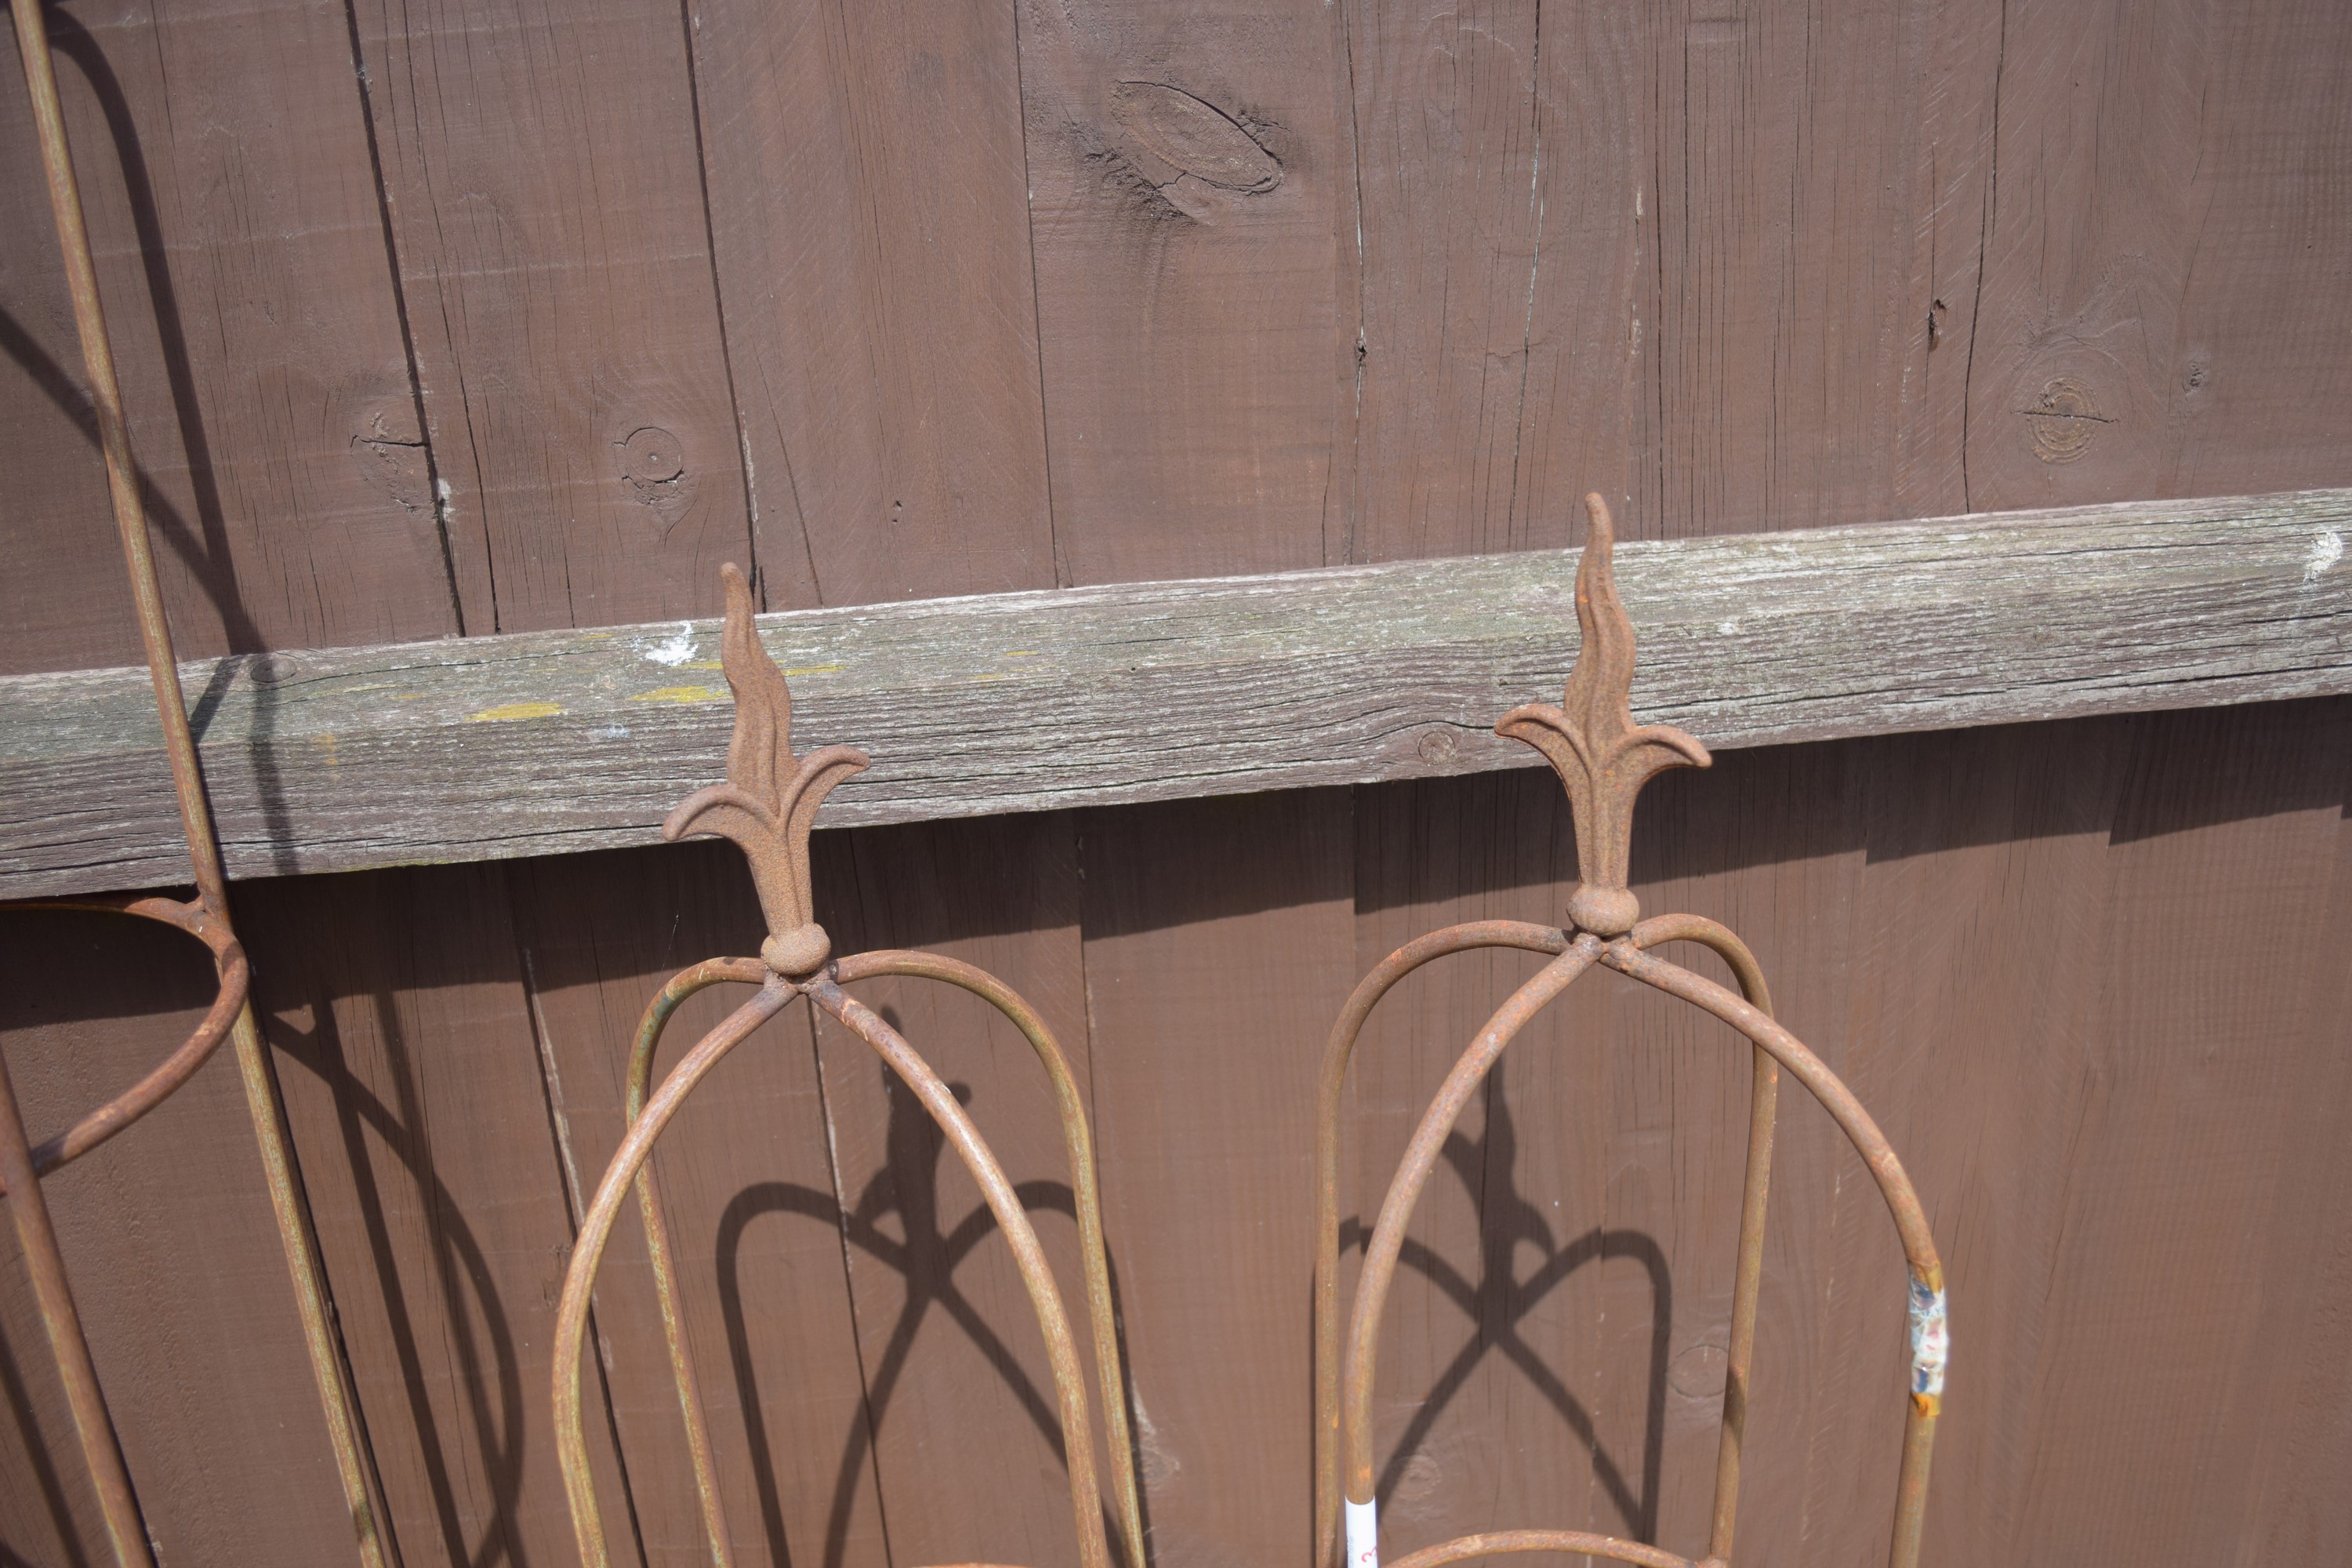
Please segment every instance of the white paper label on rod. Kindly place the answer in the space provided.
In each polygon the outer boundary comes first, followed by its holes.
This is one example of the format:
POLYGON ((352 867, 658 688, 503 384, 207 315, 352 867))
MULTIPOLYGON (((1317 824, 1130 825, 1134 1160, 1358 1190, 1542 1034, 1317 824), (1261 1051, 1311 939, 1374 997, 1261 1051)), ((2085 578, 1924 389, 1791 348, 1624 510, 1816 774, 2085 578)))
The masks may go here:
POLYGON ((1346 1500, 1344 1504, 1346 1542, 1349 1560, 1348 1568, 1378 1568, 1379 1559, 1377 1538, 1376 1502, 1346 1500))

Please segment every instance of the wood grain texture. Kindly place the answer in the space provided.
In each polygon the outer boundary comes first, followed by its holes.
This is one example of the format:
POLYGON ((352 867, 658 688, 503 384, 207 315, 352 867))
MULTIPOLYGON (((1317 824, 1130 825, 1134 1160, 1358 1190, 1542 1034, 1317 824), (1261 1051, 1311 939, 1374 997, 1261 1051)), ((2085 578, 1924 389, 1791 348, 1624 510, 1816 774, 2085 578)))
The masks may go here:
POLYGON ((1051 586, 1057 581, 1049 507, 1015 30, 1011 7, 699 1, 689 8, 713 245, 767 606, 776 608, 1051 586))
MULTIPOLYGON (((298 1568, 352 1555, 350 1531, 233 1053, 228 1045, 132 1130, 44 1181, 77 1304, 148 1530, 162 1562, 250 1563, 298 1568)), ((122 1089, 187 1037, 211 1002, 215 981, 205 951, 182 933, 125 917, 14 910, 0 914, 0 1026, 19 1097, 37 1142, 122 1089)), ((112 1558, 12 1230, 0 1279, 0 1562, 100 1564, 112 1558)))
POLYGON ((1349 411, 1339 277, 1353 169, 1345 151, 1346 101, 1337 14, 1317 0, 1225 1, 1143 10, 1089 0, 1019 0, 1018 13, 1044 388, 1061 581, 1086 584, 1293 569, 1335 561, 1332 482, 1346 462, 1349 411))
MULTIPOLYGON (((1510 703, 1559 689, 1574 650, 1566 630, 1576 552, 1553 552, 1200 584, 1143 585, 791 615, 766 622, 770 648, 796 683, 802 742, 856 742, 877 759, 828 806, 829 823, 850 825, 1508 768, 1528 759, 1486 728, 1510 703)), ((2336 563, 2347 498, 2320 493, 1625 546, 1618 570, 1644 647, 1635 709, 1718 747, 2344 690, 2351 577, 2336 563)), ((709 622, 189 666, 215 811, 232 872, 307 870, 643 843, 677 798, 719 774, 730 710, 709 622)), ((112 671, 0 682, 0 887, 19 894, 167 882, 184 873, 161 770, 144 767, 144 673, 112 671)))
POLYGON ((1360 562, 1565 545, 1583 490, 1624 494, 1638 342, 1627 328, 1635 298, 1638 210, 1644 182, 1635 12, 1622 8, 1553 9, 1381 1, 1346 10, 1360 226, 1353 245, 1362 319, 1351 446, 1355 489, 1342 559, 1360 562))
POLYGON ((1089 812, 1080 817, 1085 881, 1086 980, 1106 1215, 1129 1352, 1148 1538, 1162 1568, 1277 1561, 1311 1555, 1308 1325, 1312 1249, 1311 1129, 1318 1043, 1353 983, 1352 808, 1348 793, 1327 789, 1089 812))
MULTIPOLYGON (((286 880, 241 891, 239 926, 257 955, 257 1007, 278 1058, 293 1142, 319 1224, 321 1253, 393 1523, 407 1562, 560 1562, 577 1552, 549 1428, 550 1341, 572 1237, 564 1184, 502 867, 468 867, 369 879, 286 880)), ((616 1561, 639 1561, 608 1425, 598 1419, 587 1432, 601 1496, 611 1500, 616 1561)))
MULTIPOLYGON (((167 603, 184 655, 432 637, 460 629, 430 490, 342 6, 305 0, 151 6, 127 1, 59 13, 52 25, 61 92, 167 603)), ((12 432, 0 469, 11 502, 0 517, 0 668, 15 671, 129 661, 140 649, 21 76, 11 48, 0 85, 0 130, 11 150, 0 184, 0 418, 12 432)))
POLYGON ((1642 127, 1651 166, 1643 195, 1655 215, 1643 225, 1644 288, 1635 303, 1642 383, 1629 533, 1685 536, 1913 516, 1979 507, 1953 481, 1960 426, 1946 388, 1957 353, 1947 337, 1973 308, 1973 266, 1947 241, 1973 211, 1967 199, 1998 69, 1999 6, 1845 1, 1805 9, 1666 6, 1641 44, 1651 73, 1642 127))
MULTIPOLYGON (((825 1107, 806 1016, 795 1009, 739 1046, 682 1110, 655 1155, 736 1561, 876 1564, 887 1562, 882 1518, 871 1487, 844 1488, 843 1474, 866 1479, 872 1468, 860 1359, 845 1283, 825 1107)), ((758 951, 761 921, 739 855, 729 846, 704 843, 677 852, 636 851, 522 862, 508 877, 565 1178, 575 1205, 594 1193, 621 1137, 625 1065, 641 1013, 670 974, 707 958, 758 951)), ((684 1568, 710 1562, 640 1223, 632 1201, 605 1257, 594 1299, 597 1365, 585 1371, 592 1404, 603 1382, 625 1463, 625 1491, 604 1494, 608 1532, 621 1540, 634 1523, 647 1564, 684 1568)), ((687 1003, 672 1021, 655 1067, 662 1073, 750 993, 724 984, 687 1003)), ((544 1395, 529 1389, 524 1427, 535 1436, 547 1419, 544 1395)))
POLYGON ((2352 302, 2319 277, 2341 275, 2348 197, 2339 175, 2352 134, 2338 92, 2351 47, 2336 9, 2321 4, 2131 6, 2089 2, 2022 10, 2007 18, 1984 262, 1985 301, 1971 344, 1968 504, 1976 508, 2048 504, 2105 493, 2189 494, 2257 468, 2289 483, 2334 484, 2351 461, 2340 438, 2352 334, 2352 302))
POLYGON ((637 621, 695 605, 717 564, 751 545, 743 471, 712 279, 687 41, 679 10, 646 0, 610 0, 524 14, 467 0, 409 6, 377 1, 354 7, 354 26, 434 455, 435 479, 471 633, 637 621))
MULTIPOLYGON (((867 1046, 826 1018, 817 1031, 874 1449, 840 1452, 844 1484, 858 1460, 857 1495, 877 1494, 893 1563, 994 1562, 1067 1568, 1077 1561, 1055 1393, 1040 1329, 1007 1245, 962 1164, 914 1099, 867 1046)), ((992 972, 1039 1009, 1067 1057, 1083 1099, 1094 1102, 1080 921, 1082 889, 1076 816, 1056 813, 858 830, 819 841, 820 913, 840 952, 898 946, 941 952, 992 972)), ((883 979, 859 984, 856 993, 909 1039, 963 1101, 1032 1215, 1087 1371, 1087 1394, 1098 1450, 1107 1432, 1094 1368, 1070 1174, 1049 1083, 1026 1039, 982 1001, 934 981, 883 979)), ((1103 1468, 1103 1500, 1114 1497, 1103 1468)))

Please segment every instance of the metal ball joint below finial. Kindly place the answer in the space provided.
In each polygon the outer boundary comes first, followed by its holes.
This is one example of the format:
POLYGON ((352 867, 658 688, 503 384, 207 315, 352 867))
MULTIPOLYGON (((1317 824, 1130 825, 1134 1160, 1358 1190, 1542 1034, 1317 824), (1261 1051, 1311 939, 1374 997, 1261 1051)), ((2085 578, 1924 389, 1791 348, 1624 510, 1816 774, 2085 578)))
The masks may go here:
POLYGON ((761 960, 771 971, 790 980, 803 980, 822 967, 831 953, 831 940, 823 927, 813 921, 764 939, 761 951, 761 960))

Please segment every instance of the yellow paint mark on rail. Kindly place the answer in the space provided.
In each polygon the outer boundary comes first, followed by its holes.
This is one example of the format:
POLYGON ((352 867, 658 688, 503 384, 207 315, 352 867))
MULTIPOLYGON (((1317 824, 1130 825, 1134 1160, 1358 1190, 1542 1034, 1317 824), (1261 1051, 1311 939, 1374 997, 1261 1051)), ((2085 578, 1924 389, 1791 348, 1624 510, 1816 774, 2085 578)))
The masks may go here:
POLYGON ((660 702, 692 704, 724 700, 730 695, 726 689, 704 685, 667 687, 633 695, 627 700, 637 702, 660 702))
POLYGON ((787 678, 835 673, 840 672, 845 668, 845 665, 836 663, 823 666, 789 668, 782 671, 787 678))
POLYGON ((537 701, 508 704, 475 712, 468 716, 469 721, 499 721, 523 720, 561 715, 565 710, 559 705, 551 702, 537 701))

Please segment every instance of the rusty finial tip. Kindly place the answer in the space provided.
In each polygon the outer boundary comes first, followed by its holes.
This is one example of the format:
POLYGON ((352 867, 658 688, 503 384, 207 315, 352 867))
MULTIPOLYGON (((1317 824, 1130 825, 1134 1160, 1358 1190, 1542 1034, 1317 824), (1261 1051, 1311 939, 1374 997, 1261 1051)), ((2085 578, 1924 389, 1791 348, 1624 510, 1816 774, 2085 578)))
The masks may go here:
POLYGON ((807 844, 818 807, 833 787, 867 766, 870 759, 856 748, 835 745, 796 755, 792 747, 790 688, 759 637, 748 581, 740 568, 730 562, 719 569, 728 601, 721 637, 721 665, 734 699, 736 711, 725 783, 698 791, 674 809, 662 826, 666 840, 703 833, 726 837, 741 848, 748 860, 771 933, 771 966, 791 975, 811 973, 823 963, 830 943, 814 921, 807 844))
POLYGON ((1670 726, 1636 726, 1629 706, 1636 648, 1632 625, 1617 593, 1613 573, 1613 526, 1605 500, 1596 491, 1584 499, 1591 531, 1579 563, 1574 604, 1582 638, 1559 705, 1528 703, 1498 721, 1496 732, 1532 745, 1552 764, 1571 801, 1583 884, 1570 906, 1570 920, 1580 929, 1612 937, 1631 929, 1639 909, 1627 889, 1632 809, 1640 790, 1651 776, 1672 766, 1708 766, 1712 757, 1698 741, 1670 726))

